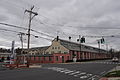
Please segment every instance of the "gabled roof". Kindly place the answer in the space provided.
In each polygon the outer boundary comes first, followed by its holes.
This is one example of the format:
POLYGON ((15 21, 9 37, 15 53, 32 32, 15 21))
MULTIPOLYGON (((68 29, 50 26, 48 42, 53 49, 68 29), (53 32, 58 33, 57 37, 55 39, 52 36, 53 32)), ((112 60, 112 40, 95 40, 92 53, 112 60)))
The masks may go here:
POLYGON ((42 47, 35 47, 29 49, 31 50, 46 50, 51 46, 46 46, 42 47))
MULTIPOLYGON (((99 49, 94 47, 85 45, 78 43, 73 42, 61 39, 59 39, 60 44, 64 46, 66 48, 70 50, 80 51, 80 45, 81 47, 81 51, 91 52, 95 52, 98 53, 99 51, 99 49)), ((102 53, 106 53, 106 50, 100 49, 101 54, 102 53)), ((56 40, 56 39, 55 38, 55 40, 56 40)))
POLYGON ((38 55, 29 55, 32 56, 43 57, 52 57, 54 55, 52 54, 40 54, 38 55))

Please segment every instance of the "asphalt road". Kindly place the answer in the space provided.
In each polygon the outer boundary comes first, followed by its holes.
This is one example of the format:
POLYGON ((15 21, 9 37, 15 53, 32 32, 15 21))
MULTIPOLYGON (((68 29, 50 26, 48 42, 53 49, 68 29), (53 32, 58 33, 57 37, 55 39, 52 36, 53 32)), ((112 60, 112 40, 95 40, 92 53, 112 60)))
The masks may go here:
POLYGON ((1 70, 0 73, 0 80, 97 80, 104 74, 116 66, 119 63, 114 63, 110 61, 93 61, 95 62, 91 61, 93 62, 85 62, 77 63, 61 64, 42 64, 43 67, 42 68, 32 69, 21 69, 17 70, 19 69, 11 70, 1 70))

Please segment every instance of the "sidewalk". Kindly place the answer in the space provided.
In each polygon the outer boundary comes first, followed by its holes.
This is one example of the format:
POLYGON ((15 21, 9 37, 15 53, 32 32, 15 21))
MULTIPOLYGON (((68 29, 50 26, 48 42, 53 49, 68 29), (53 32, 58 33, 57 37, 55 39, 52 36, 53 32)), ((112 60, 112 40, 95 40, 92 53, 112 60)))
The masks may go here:
MULTIPOLYGON (((104 77, 99 80, 120 80, 120 77, 110 77, 106 78, 108 77, 104 77)), ((116 67, 109 71, 110 72, 118 70, 120 70, 120 66, 116 66, 116 67)))
POLYGON ((120 70, 120 66, 116 66, 116 67, 109 71, 109 72, 113 71, 120 70))
POLYGON ((120 77, 116 77, 112 78, 114 77, 108 78, 104 78, 104 77, 99 80, 120 80, 120 77))
POLYGON ((43 66, 39 65, 30 65, 29 68, 41 68, 43 66))

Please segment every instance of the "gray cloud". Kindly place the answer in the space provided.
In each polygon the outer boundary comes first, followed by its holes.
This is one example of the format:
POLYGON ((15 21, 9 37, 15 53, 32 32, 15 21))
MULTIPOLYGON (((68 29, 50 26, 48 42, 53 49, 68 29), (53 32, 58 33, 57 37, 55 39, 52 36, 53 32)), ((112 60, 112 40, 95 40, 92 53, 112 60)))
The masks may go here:
MULTIPOLYGON (((120 6, 120 0, 75 0, 30 0, 2 0, 0 4, 0 12, 1 10, 0 17, 0 22, 5 22, 17 25, 19 25, 23 26, 27 28, 28 24, 28 13, 23 14, 25 9, 31 9, 29 8, 33 5, 35 5, 35 7, 34 11, 38 12, 39 15, 34 18, 32 22, 32 29, 34 29, 38 31, 43 32, 50 35, 55 36, 57 35, 57 31, 59 31, 59 34, 61 38, 68 39, 68 36, 72 36, 74 38, 73 41, 77 41, 75 40, 79 37, 76 35, 115 35, 119 34, 119 29, 105 29, 108 28, 119 28, 120 24, 120 15, 119 17, 120 11, 119 12, 120 6), (97 26, 99 29, 95 29, 97 26), (101 28, 106 28, 104 29, 100 29, 101 28), (91 28, 94 27, 96 27, 95 28, 91 28), (80 28, 83 27, 85 28, 80 28)), ((31 37, 31 47, 45 45, 50 45, 50 41, 45 40, 41 38, 42 39, 34 39, 34 37, 31 37)), ((119 49, 120 46, 117 44, 120 44, 119 39, 120 38, 107 38, 106 36, 105 40, 106 39, 109 45, 115 47, 113 48, 119 49)), ((13 39, 10 35, 16 36, 16 34, 10 33, 11 34, 7 35, 9 33, 2 32, 0 31, 1 34, 5 34, 4 35, 0 35, 2 38, 0 38, 1 41, 3 37, 6 40, 10 41, 14 40, 13 39)), ((87 36, 87 43, 92 43, 88 45, 98 46, 97 45, 96 40, 100 38, 88 38, 87 36)), ((0 42, 5 46, 9 46, 9 44, 4 42, 0 42)), ((33 34, 45 37, 47 36, 43 35, 42 35, 32 32, 33 34)), ((17 37, 14 39, 19 43, 19 38, 17 37)), ((25 31, 20 29, 15 29, 13 30, 20 31, 25 31)), ((18 45, 16 46, 20 46, 20 44, 16 44, 18 45)), ((23 41, 26 43, 27 43, 27 41, 23 41)), ((12 28, 7 28, 10 29, 14 29, 12 28)))

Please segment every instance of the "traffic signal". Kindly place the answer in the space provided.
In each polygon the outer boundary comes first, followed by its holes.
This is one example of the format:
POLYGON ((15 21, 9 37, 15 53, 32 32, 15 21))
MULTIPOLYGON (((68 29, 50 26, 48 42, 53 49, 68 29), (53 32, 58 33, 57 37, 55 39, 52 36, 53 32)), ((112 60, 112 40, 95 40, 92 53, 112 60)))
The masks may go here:
POLYGON ((81 43, 85 43, 85 40, 84 35, 81 39, 81 43))
POLYGON ((38 36, 35 36, 35 38, 38 38, 38 36))
POLYGON ((104 44, 105 42, 104 38, 101 39, 101 44, 104 44))
POLYGON ((59 40, 59 36, 57 36, 57 42, 59 40))
POLYGON ((69 36, 69 40, 71 40, 71 36, 69 36))
POLYGON ((77 39, 77 42, 79 42, 79 39, 77 39))
POLYGON ((100 41, 98 39, 98 44, 100 44, 100 41))

